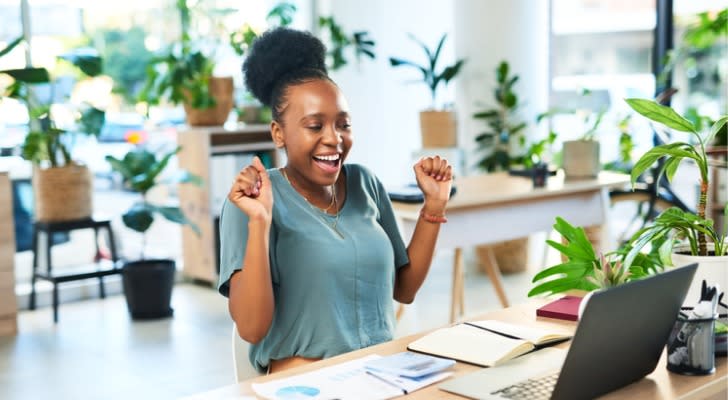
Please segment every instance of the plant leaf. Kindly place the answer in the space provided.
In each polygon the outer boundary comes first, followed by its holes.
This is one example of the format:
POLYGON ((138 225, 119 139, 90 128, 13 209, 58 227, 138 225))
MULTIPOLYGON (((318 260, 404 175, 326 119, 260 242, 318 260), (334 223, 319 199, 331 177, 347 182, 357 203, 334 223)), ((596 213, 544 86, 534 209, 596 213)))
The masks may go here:
POLYGON ((672 108, 661 105, 651 100, 635 98, 624 99, 631 108, 640 114, 651 120, 662 124, 671 128, 679 131, 697 133, 697 131, 692 123, 675 112, 672 108))
POLYGON ((122 215, 122 219, 125 225, 131 229, 136 231, 142 233, 149 229, 153 221, 152 211, 145 203, 136 203, 132 208, 122 215))

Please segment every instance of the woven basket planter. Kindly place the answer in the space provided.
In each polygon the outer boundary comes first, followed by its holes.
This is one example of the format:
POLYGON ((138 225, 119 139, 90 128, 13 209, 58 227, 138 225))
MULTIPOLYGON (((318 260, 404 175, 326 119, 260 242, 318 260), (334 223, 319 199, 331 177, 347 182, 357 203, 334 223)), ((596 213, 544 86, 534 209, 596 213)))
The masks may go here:
POLYGON ((478 255, 480 270, 484 271, 484 266, 488 261, 487 252, 489 248, 492 251, 500 270, 504 274, 509 274, 521 272, 527 268, 528 260, 528 237, 524 237, 489 245, 476 246, 476 254, 478 255))
POLYGON ((209 91, 216 103, 214 107, 206 109, 197 109, 192 107, 187 102, 183 103, 184 108, 188 125, 193 126, 219 126, 224 124, 228 117, 233 106, 233 77, 211 77, 209 83, 209 91))
POLYGON ((93 182, 91 173, 87 167, 74 164, 66 166, 42 169, 36 167, 33 172, 32 183, 34 195, 34 217, 36 221, 53 222, 83 219, 91 217, 93 211, 92 192, 93 182))

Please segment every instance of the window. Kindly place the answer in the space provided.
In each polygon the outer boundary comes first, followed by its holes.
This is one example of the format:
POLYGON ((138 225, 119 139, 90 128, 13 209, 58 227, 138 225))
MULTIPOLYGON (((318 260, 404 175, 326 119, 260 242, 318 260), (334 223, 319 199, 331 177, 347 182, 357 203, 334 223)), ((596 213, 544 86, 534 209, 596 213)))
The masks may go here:
MULTIPOLYGON (((560 141, 577 139, 589 128, 583 118, 591 112, 592 116, 604 111, 597 136, 601 143, 601 157, 603 162, 615 160, 618 155, 619 132, 617 128, 618 124, 628 113, 629 109, 623 99, 630 97, 652 98, 655 88, 655 80, 651 71, 651 59, 655 21, 655 0, 614 1, 610 0, 553 0, 551 11, 551 77, 550 108, 571 109, 577 107, 584 110, 576 114, 557 115, 551 119, 552 129, 558 133, 560 141), (590 91, 586 96, 581 93, 585 90, 590 91)), ((637 145, 645 148, 650 145, 650 134, 635 138, 637 145)), ((593 116, 589 124, 594 122, 593 116)))

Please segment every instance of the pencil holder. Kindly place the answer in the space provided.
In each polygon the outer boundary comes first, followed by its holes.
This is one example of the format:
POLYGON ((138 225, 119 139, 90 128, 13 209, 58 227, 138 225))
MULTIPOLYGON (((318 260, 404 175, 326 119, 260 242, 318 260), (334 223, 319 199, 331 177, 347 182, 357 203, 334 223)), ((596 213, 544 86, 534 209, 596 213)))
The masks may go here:
POLYGON ((687 318, 681 315, 677 319, 667 343, 667 352, 668 356, 667 369, 672 372, 687 375, 707 375, 715 372, 715 345, 714 328, 718 313, 711 318, 687 318))
POLYGON ((548 176, 549 175, 548 164, 544 163, 538 163, 532 167, 532 179, 534 187, 545 187, 547 182, 548 176))

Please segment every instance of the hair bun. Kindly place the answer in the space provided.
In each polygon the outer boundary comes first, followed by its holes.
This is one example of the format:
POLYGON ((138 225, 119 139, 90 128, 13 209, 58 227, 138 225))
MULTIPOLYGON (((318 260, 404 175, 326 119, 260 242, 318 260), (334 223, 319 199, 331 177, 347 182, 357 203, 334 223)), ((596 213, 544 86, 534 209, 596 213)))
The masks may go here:
POLYGON ((265 32, 254 41, 242 68, 247 89, 262 103, 270 106, 273 87, 282 77, 296 70, 303 69, 317 69, 326 73, 325 59, 326 49, 322 42, 310 33, 286 28, 276 28, 265 32))

